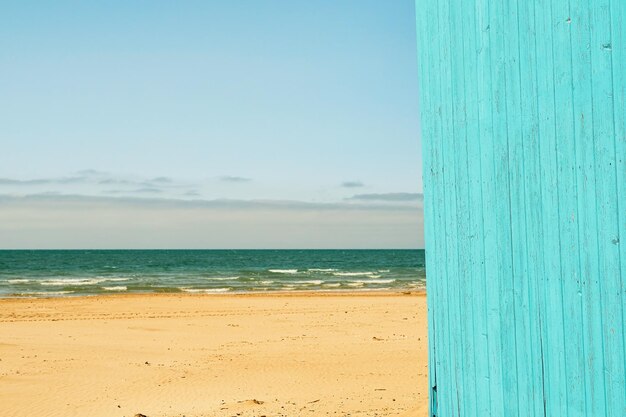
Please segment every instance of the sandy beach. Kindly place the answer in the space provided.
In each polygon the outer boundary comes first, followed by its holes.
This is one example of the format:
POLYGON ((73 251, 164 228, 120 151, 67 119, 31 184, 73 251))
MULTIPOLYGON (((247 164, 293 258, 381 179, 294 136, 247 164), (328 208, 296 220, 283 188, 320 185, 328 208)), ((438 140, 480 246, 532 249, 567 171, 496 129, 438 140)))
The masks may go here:
POLYGON ((427 343, 426 300, 423 293, 388 293, 328 294, 219 295, 157 294, 40 299, 0 299, 0 416, 50 416, 131 417, 138 413, 151 417, 276 416, 427 416, 427 343))

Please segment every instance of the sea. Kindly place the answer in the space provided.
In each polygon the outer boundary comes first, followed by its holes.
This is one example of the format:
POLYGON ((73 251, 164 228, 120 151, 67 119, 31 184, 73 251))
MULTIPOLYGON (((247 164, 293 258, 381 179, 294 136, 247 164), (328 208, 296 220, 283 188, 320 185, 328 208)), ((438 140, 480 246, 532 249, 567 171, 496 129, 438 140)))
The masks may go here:
POLYGON ((425 288, 425 254, 423 250, 2 250, 0 254, 0 298, 17 297, 64 297, 109 294, 144 293, 199 293, 218 294, 279 291, 284 292, 307 291, 354 291, 419 290, 425 288))

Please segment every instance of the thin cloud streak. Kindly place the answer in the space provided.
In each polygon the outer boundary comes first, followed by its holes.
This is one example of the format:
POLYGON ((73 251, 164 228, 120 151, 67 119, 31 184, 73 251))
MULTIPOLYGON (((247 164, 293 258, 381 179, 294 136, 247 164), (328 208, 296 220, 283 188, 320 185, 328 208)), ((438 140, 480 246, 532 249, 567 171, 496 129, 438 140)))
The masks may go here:
POLYGON ((393 202, 402 202, 423 201, 423 194, 419 193, 384 193, 380 194, 358 194, 348 198, 345 200, 366 201, 393 202))
POLYGON ((169 183, 173 182, 173 179, 168 177, 157 177, 150 180, 148 180, 148 182, 155 183, 169 183))
POLYGON ((164 191, 163 190, 156 188, 139 188, 141 189, 123 190, 119 189, 102 191, 105 193, 108 194, 156 194, 161 193, 164 191))
MULTIPOLYGON (((339 202, 335 203, 321 203, 287 200, 255 200, 215 199, 209 200, 195 199, 191 200, 170 198, 155 198, 124 196, 119 197, 107 196, 93 196, 73 194, 61 194, 40 193, 21 196, 5 194, 0 194, 0 208, 4 205, 10 205, 24 203, 28 204, 39 203, 59 204, 63 203, 85 205, 99 205, 160 208, 206 208, 236 210, 253 210, 257 209, 272 210, 315 211, 330 211, 335 210, 358 211, 393 211, 412 212, 421 211, 420 207, 409 206, 401 204, 395 205, 384 205, 363 203, 359 204, 339 202)), ((114 194, 125 193, 125 190, 109 190, 108 192, 114 194)), ((148 189, 145 193, 151 193, 157 191, 148 189)))
MULTIPOLYGON (((113 193, 159 193, 163 192, 167 189, 186 188, 192 187, 192 184, 177 183, 172 178, 163 176, 155 177, 150 179, 115 176, 105 172, 88 169, 80 171, 74 176, 28 179, 0 178, 0 185, 14 190, 18 190, 22 187, 30 189, 43 188, 47 186, 60 186, 66 188, 66 193, 70 192, 75 193, 85 193, 88 186, 90 189, 88 193, 96 193, 101 192, 110 194, 113 193), (102 186, 116 186, 121 188, 112 190, 102 190, 102 186)), ((47 191, 45 189, 40 192, 47 191)))
POLYGON ((364 184, 360 181, 346 181, 342 183, 341 186, 345 188, 357 188, 364 187, 364 184))
POLYGON ((108 179, 103 179, 98 181, 98 184, 105 185, 132 185, 136 183, 127 180, 111 178, 106 178, 108 179))
POLYGON ((236 183, 241 183, 250 182, 253 180, 252 179, 244 177, 234 176, 222 176, 218 179, 223 182, 236 183))
POLYGON ((77 176, 75 177, 51 178, 47 179, 43 178, 38 179, 24 180, 5 178, 0 178, 0 185, 24 185, 28 186, 33 185, 64 184, 70 184, 86 182, 88 178, 84 176, 77 176))

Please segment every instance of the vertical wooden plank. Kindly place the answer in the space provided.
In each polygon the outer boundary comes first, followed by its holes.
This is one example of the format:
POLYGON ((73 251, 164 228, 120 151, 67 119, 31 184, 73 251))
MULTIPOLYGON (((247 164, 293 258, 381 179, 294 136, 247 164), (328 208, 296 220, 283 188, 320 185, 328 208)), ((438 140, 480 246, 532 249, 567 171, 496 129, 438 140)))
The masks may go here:
POLYGON ((611 277, 606 284, 603 291, 605 309, 612 315, 612 320, 606 320, 603 326, 603 332, 605 348, 606 367, 611 373, 606 373, 607 399, 607 408, 610 416, 626 415, 626 329, 625 315, 626 311, 626 202, 626 75, 624 70, 626 66, 626 2, 619 0, 611 0, 610 5, 611 51, 612 65, 614 137, 615 155, 617 227, 618 237, 610 242, 618 248, 618 260, 620 268, 618 276, 611 277))
POLYGON ((505 42, 508 33, 504 21, 505 11, 500 0, 491 0, 489 5, 491 20, 490 39, 492 82, 493 149, 494 153, 494 205, 492 211, 496 221, 497 263, 497 273, 493 276, 499 284, 498 294, 489 294, 490 301, 498 302, 496 309, 500 323, 497 332, 493 332, 494 336, 499 337, 500 343, 498 354, 502 370, 500 387, 504 398, 503 405, 503 415, 512 416, 517 415, 517 392, 515 344, 514 312, 511 227, 511 194, 509 184, 509 150, 507 122, 507 60, 505 42))
POLYGON ((623 416, 626 397, 624 393, 623 360, 619 362, 616 347, 623 352, 619 339, 615 337, 616 329, 623 326, 622 313, 615 301, 613 288, 620 288, 620 249, 617 243, 619 232, 616 161, 614 107, 613 62, 613 41, 611 31, 611 9, 609 0, 600 0, 589 4, 590 12, 590 40, 593 123, 594 167, 596 182, 595 193, 597 224, 596 234, 598 260, 594 278, 590 283, 593 289, 595 303, 590 309, 593 343, 593 354, 588 356, 589 364, 591 400, 593 406, 589 409, 595 414, 604 413, 609 416, 623 416))
MULTIPOLYGON (((454 233, 457 237, 456 242, 457 264, 453 271, 458 284, 455 288, 456 292, 455 316, 465 318, 459 321, 459 333, 455 336, 457 361, 455 372, 460 383, 457 388, 457 397, 462 403, 467 413, 475 407, 475 384, 470 384, 475 378, 475 364, 473 358, 473 316, 470 301, 474 285, 474 278, 470 273, 469 249, 470 245, 468 228, 469 224, 469 202, 467 168, 467 106, 466 89, 468 70, 464 58, 466 47, 466 37, 451 36, 451 58, 453 74, 452 81, 452 101, 453 117, 452 121, 454 140, 453 154, 454 158, 454 173, 453 180, 455 208, 456 216, 455 221, 456 227, 454 233)), ((450 3, 450 27, 465 32, 463 22, 463 8, 461 4, 457 5, 450 3)))
POLYGON ((496 102, 493 98, 494 80, 492 63, 498 51, 494 49, 492 41, 494 28, 493 22, 495 13, 492 9, 490 0, 483 0, 477 3, 478 20, 480 39, 479 69, 478 74, 480 86, 479 91, 479 120, 481 132, 481 172, 482 206, 487 210, 483 213, 484 279, 485 314, 487 319, 487 331, 484 337, 489 366, 489 415, 504 415, 505 393, 502 387, 504 369, 501 358, 502 346, 500 335, 500 279, 493 279, 499 276, 498 259, 499 248, 498 235, 498 218, 489 211, 495 209, 498 196, 496 192, 495 148, 496 134, 496 102))
POLYGON ((600 319, 598 307, 601 301, 598 294, 597 272, 598 248, 597 242, 596 203, 595 193, 596 181, 594 170, 593 99, 594 94, 591 77, 591 65, 590 40, 591 36, 590 11, 585 1, 576 0, 571 9, 572 68, 573 82, 573 98, 575 127, 576 157, 577 164, 575 170, 577 178, 578 224, 580 283, 582 310, 582 322, 578 323, 583 333, 582 348, 584 353, 585 381, 586 415, 604 414, 603 405, 604 386, 601 374, 594 368, 602 365, 602 357, 600 328, 595 321, 600 319))
POLYGON ((474 397, 466 409, 466 416, 477 416, 489 415, 489 369, 488 358, 485 353, 487 345, 485 336, 487 331, 484 294, 485 288, 483 235, 482 221, 481 158, 481 147, 478 87, 479 83, 477 70, 479 49, 478 40, 480 29, 476 16, 479 5, 471 2, 463 2, 462 6, 464 42, 465 94, 465 103, 467 138, 467 165, 468 217, 467 239, 469 243, 468 255, 469 269, 472 284, 469 290, 468 300, 471 310, 471 324, 468 328, 472 337, 467 341, 471 344, 472 352, 467 352, 473 365, 473 382, 469 381, 470 386, 467 395, 474 397))
MULTIPOLYGON (((528 353, 529 362, 523 364, 522 369, 528 373, 528 382, 526 397, 528 404, 527 416, 544 416, 544 399, 542 340, 544 332, 542 317, 545 315, 543 299, 544 278, 543 269, 543 241, 539 238, 542 234, 542 223, 541 184, 543 179, 540 174, 539 155, 539 143, 541 139, 539 133, 537 56, 535 10, 535 2, 517 2, 518 20, 520 91, 520 117, 522 121, 521 133, 523 168, 522 186, 524 193, 524 221, 525 225, 524 242, 526 249, 526 257, 523 262, 525 267, 523 274, 518 280, 527 281, 526 292, 523 296, 522 311, 526 318, 528 326, 522 334, 524 338, 523 343, 518 342, 528 353)), ((520 402, 524 401, 524 397, 520 397, 520 402)))
POLYGON ((480 202, 474 207, 479 208, 481 220, 482 260, 482 275, 478 295, 482 300, 482 313, 485 320, 480 322, 479 346, 484 353, 480 362, 483 378, 476 383, 483 388, 479 391, 481 398, 489 399, 486 403, 479 401, 479 415, 503 415, 503 393, 495 381, 502 381, 502 371, 499 353, 500 343, 494 332, 499 330, 499 320, 497 316, 497 300, 489 298, 494 294, 499 294, 499 282, 492 278, 497 275, 496 264, 497 245, 496 236, 496 224, 494 216, 485 215, 485 211, 494 206, 494 186, 493 121, 491 93, 492 80, 491 82, 490 13, 488 0, 477 0, 476 5, 477 61, 477 97, 480 153, 478 157, 480 165, 480 202))
MULTIPOLYGON (((445 220, 446 214, 443 163, 443 122, 441 109, 442 101, 440 43, 438 32, 434 30, 432 22, 426 28, 430 42, 428 46, 432 57, 431 84, 429 88, 434 98, 432 108, 434 113, 435 124, 432 131, 433 149, 431 162, 430 175, 434 180, 431 188, 433 196, 433 210, 436 214, 433 225, 437 234, 446 233, 445 226, 445 220)), ((436 415, 441 416, 442 405, 438 393, 439 387, 449 385, 446 369, 447 361, 447 344, 446 309, 444 299, 447 288, 447 268, 446 263, 442 263, 441 259, 447 259, 446 242, 442 239, 437 239, 436 249, 440 257, 438 262, 431 258, 430 264, 437 272, 434 285, 436 293, 432 295, 437 315, 434 319, 436 327, 434 331, 437 343, 436 354, 436 384, 431 387, 431 393, 434 397, 430 403, 436 406, 436 415)), ((431 13, 427 18, 439 25, 439 4, 438 0, 432 0, 427 9, 431 13)))
POLYGON ((444 220, 446 235, 450 238, 446 239, 446 279, 443 296, 439 301, 445 303, 444 318, 445 324, 446 356, 443 369, 445 378, 449 382, 445 387, 447 395, 440 397, 445 400, 439 402, 439 411, 442 416, 458 416, 460 403, 458 399, 458 387, 461 383, 459 376, 457 349, 457 336, 460 332, 460 321, 455 319, 458 303, 456 287, 460 284, 456 270, 458 263, 456 224, 456 196, 454 180, 455 168, 454 158, 455 146, 453 125, 452 76, 451 39, 453 29, 450 24, 450 9, 451 5, 449 1, 438 0, 440 74, 442 99, 441 104, 442 132, 442 163, 445 213, 444 220))
POLYGON ((554 42, 552 0, 540 0, 536 5, 535 14, 537 25, 536 43, 537 50, 538 109, 539 119, 540 153, 539 157, 541 186, 542 228, 541 234, 545 253, 543 262, 544 274, 543 287, 545 314, 542 319, 544 331, 542 339, 542 361, 544 365, 545 413, 548 416, 566 415, 567 405, 565 362, 562 348, 565 344, 564 323, 562 304, 559 216, 557 156, 556 129, 556 113, 555 84, 556 72, 554 60, 554 42))
MULTIPOLYGON (((448 278, 449 274, 448 255, 448 240, 441 240, 441 252, 444 256, 445 262, 438 265, 442 270, 443 279, 438 287, 439 292, 437 300, 441 307, 439 319, 440 324, 439 333, 440 346, 438 360, 437 406, 438 416, 447 415, 454 397, 453 380, 451 376, 450 336, 449 322, 450 318, 448 305, 449 301, 448 296, 450 284, 448 278), (443 391, 444 395, 438 395, 443 391)), ((444 102, 448 96, 444 84, 448 79, 445 75, 442 53, 443 46, 446 42, 437 30, 435 37, 437 41, 434 45, 436 60, 436 70, 439 76, 437 85, 439 98, 437 105, 438 127, 437 135, 439 154, 439 166, 441 189, 440 209, 442 214, 440 221, 439 232, 448 235, 448 227, 447 220, 448 216, 447 195, 447 183, 446 178, 449 174, 445 167, 444 157, 449 150, 445 138, 449 134, 449 130, 445 128, 445 124, 449 122, 447 108, 444 102)), ((436 7, 435 13, 437 25, 441 26, 441 8, 445 2, 438 0, 434 2, 436 7)))
POLYGON ((522 114, 521 92, 519 19, 516 0, 506 0, 504 4, 504 34, 507 40, 504 44, 505 68, 506 125, 508 164, 507 173, 509 185, 510 215, 510 252, 512 272, 509 290, 511 301, 511 324, 507 326, 513 350, 507 353, 512 356, 510 364, 516 369, 514 382, 517 395, 517 416, 529 416, 529 394, 530 384, 529 373, 524 367, 532 362, 526 342, 528 330, 527 297, 528 292, 527 288, 528 278, 525 261, 527 257, 526 240, 524 177, 523 140, 523 126, 527 121, 528 114, 522 114))
POLYGON ((447 399, 451 393, 446 392, 447 396, 440 396, 441 388, 447 389, 455 384, 450 377, 450 350, 448 312, 448 267, 447 262, 441 262, 448 258, 447 251, 447 240, 438 238, 442 233, 447 237, 446 221, 447 215, 445 170, 444 165, 445 143, 443 139, 445 132, 444 127, 448 120, 444 118, 443 108, 444 94, 444 82, 446 78, 442 76, 442 47, 445 42, 440 35, 440 31, 433 30, 435 25, 439 28, 443 23, 440 17, 440 1, 432 1, 428 6, 429 13, 427 17, 430 26, 426 30, 431 40, 427 47, 432 50, 432 71, 437 73, 437 77, 431 77, 433 95, 436 99, 432 106, 436 122, 432 132, 432 140, 436 142, 433 146, 431 165, 431 175, 437 178, 436 184, 438 189, 431 187, 433 192, 433 210, 436 214, 434 226, 437 237, 436 247, 439 258, 430 262, 431 268, 436 268, 439 272, 435 278, 435 293, 432 297, 438 312, 435 332, 438 345, 436 360, 436 384, 431 392, 436 395, 436 416, 445 415, 447 406, 451 403, 451 399, 442 402, 440 398, 447 399))
POLYGON ((574 124, 571 34, 570 29, 573 24, 577 24, 571 17, 569 2, 564 0, 555 0, 553 11, 553 26, 554 34, 556 125, 557 158, 558 176, 559 212, 561 272, 561 283, 563 295, 564 332, 571 343, 566 343, 564 347, 567 384, 566 388, 568 417, 585 416, 586 409, 584 365, 582 359, 584 355, 583 345, 581 300, 582 290, 580 282, 578 258, 572 254, 579 254, 578 239, 578 223, 576 164, 576 148, 574 124))

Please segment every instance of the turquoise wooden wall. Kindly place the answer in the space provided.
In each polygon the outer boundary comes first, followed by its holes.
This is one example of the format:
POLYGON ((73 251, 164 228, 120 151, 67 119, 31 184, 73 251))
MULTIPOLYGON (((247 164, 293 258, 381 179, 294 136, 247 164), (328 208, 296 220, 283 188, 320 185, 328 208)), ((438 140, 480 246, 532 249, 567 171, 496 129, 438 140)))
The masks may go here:
POLYGON ((430 349, 431 415, 444 417, 461 416, 527 417, 626 416, 625 348, 626 212, 626 0, 416 0, 419 59, 420 101, 423 134, 430 349))

